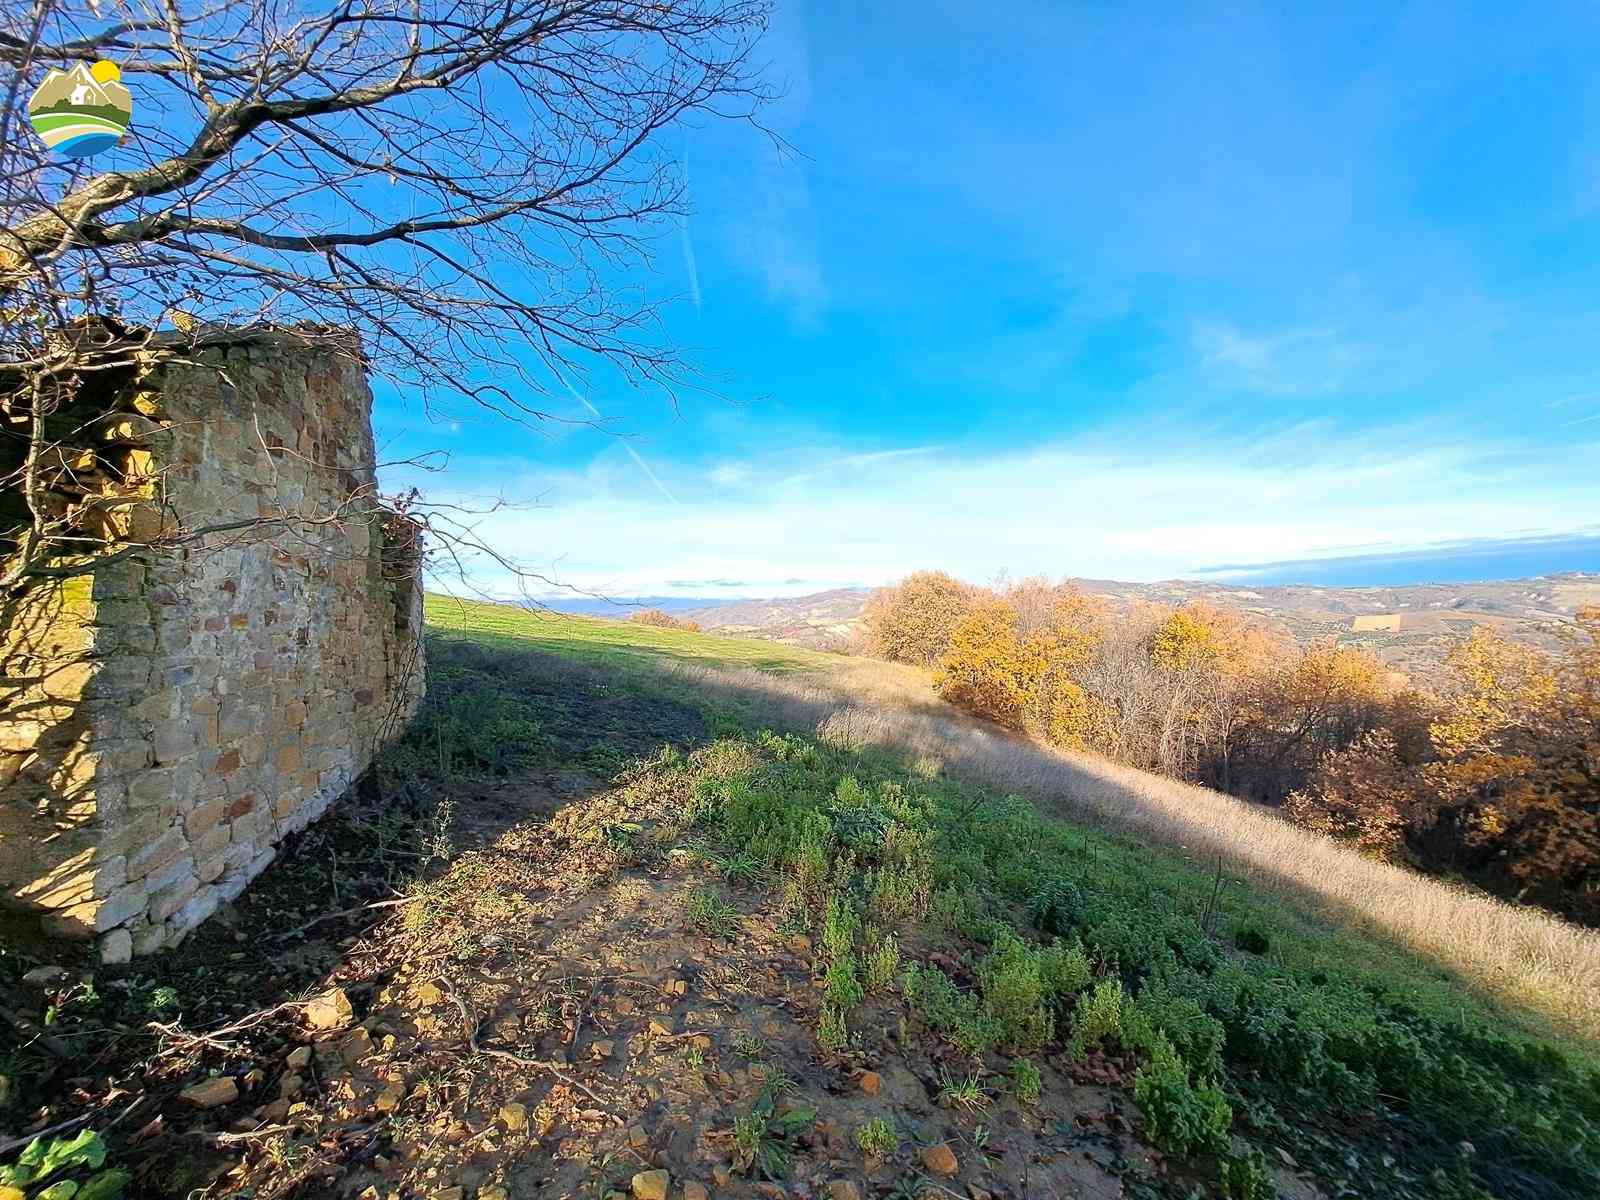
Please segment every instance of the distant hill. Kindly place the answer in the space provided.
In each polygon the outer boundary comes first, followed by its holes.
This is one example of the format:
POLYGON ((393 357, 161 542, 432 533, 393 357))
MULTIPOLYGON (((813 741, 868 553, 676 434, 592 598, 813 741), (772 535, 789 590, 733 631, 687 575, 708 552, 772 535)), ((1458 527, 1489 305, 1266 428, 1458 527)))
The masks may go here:
MULTIPOLYGON (((1197 601, 1230 606, 1255 614, 1287 631, 1301 645, 1327 640, 1368 649, 1395 670, 1423 683, 1438 677, 1450 647, 1468 635, 1476 624, 1488 625, 1511 637, 1549 650, 1559 647, 1559 630, 1583 605, 1600 605, 1600 573, 1568 573, 1515 580, 1369 587, 1298 585, 1251 586, 1181 580, 1141 583, 1091 579, 1073 580, 1087 592, 1103 597, 1119 612, 1141 602, 1174 605, 1197 601)), ((800 597, 725 602, 682 612, 707 630, 748 635, 817 649, 849 649, 863 637, 862 611, 873 590, 851 587, 800 597)))
POLYGON ((699 623, 703 630, 760 637, 813 649, 847 651, 859 649, 864 636, 862 612, 873 588, 842 588, 796 598, 753 599, 719 603, 678 613, 699 623))

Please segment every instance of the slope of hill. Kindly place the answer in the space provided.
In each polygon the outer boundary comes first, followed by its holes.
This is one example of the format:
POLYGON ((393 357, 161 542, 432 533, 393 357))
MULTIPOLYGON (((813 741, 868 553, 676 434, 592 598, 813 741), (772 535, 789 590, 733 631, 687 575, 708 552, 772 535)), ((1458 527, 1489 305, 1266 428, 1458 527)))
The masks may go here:
MULTIPOLYGON (((1282 629, 1303 645, 1329 640, 1370 650, 1391 667, 1425 684, 1436 678, 1450 647, 1469 634, 1474 624, 1488 625, 1513 638, 1550 650, 1559 647, 1559 629, 1583 605, 1600 604, 1600 575, 1573 573, 1507 581, 1372 587, 1337 587, 1278 585, 1258 587, 1180 580, 1144 584, 1092 579, 1071 580, 1123 612, 1136 603, 1175 605, 1196 601, 1239 607, 1282 629)), ((844 589, 796 598, 737 602, 693 610, 689 615, 708 631, 731 632, 814 648, 843 649, 862 635, 861 615, 871 589, 844 589)))
POLYGON ((0 1061, 28 1127, 99 1134, 134 1196, 383 1196, 499 1200, 545 1197, 865 1197, 1320 1198, 1552 1200, 1586 1193, 1600 1169, 1594 1032, 1600 1007, 1600 938, 1358 857, 1226 797, 1008 741, 933 700, 922 672, 761 643, 429 598, 428 696, 416 722, 363 789, 297 838, 247 894, 174 953, 128 966, 30 970, 32 959, 0 953, 5 1014, 0 1061))
POLYGON ((866 588, 845 588, 821 592, 802 597, 741 600, 689 610, 682 615, 697 622, 703 630, 762 638, 815 649, 846 651, 858 648, 863 628, 861 614, 873 590, 866 588))

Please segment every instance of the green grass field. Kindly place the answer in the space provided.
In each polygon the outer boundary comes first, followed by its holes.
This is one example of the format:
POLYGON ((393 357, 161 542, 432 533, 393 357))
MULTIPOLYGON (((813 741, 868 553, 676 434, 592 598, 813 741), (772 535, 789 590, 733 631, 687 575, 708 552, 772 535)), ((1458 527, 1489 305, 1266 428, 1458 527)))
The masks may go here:
POLYGON ((613 664, 642 660, 665 661, 721 668, 751 668, 778 674, 824 670, 838 661, 835 657, 767 641, 694 633, 617 620, 608 620, 428 594, 425 599, 425 620, 431 628, 445 635, 464 635, 482 644, 493 644, 512 649, 540 649, 586 663, 613 664))

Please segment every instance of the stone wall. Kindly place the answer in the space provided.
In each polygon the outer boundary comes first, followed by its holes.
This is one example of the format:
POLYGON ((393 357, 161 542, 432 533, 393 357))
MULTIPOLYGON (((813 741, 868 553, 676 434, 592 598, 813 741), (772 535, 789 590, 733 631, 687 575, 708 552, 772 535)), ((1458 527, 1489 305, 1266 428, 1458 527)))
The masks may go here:
POLYGON ((0 602, 0 900, 9 924, 30 923, 55 936, 98 939, 101 958, 115 962, 173 944, 242 890, 271 861, 282 838, 314 820, 355 781, 422 698, 421 599, 415 526, 376 503, 369 389, 355 348, 278 333, 210 345, 184 362, 160 354, 109 383, 86 382, 83 395, 104 410, 78 447, 63 452, 76 468, 67 502, 83 525, 148 546, 79 576, 44 580, 0 602))

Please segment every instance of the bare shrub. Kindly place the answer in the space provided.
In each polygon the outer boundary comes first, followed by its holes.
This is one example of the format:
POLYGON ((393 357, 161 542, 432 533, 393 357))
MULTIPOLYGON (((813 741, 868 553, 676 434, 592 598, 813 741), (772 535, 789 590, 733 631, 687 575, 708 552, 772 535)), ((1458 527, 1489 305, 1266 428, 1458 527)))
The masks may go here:
POLYGON ((693 620, 675 617, 659 608, 649 608, 631 613, 627 620, 631 623, 690 632, 700 632, 701 626, 693 620))

